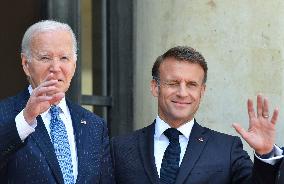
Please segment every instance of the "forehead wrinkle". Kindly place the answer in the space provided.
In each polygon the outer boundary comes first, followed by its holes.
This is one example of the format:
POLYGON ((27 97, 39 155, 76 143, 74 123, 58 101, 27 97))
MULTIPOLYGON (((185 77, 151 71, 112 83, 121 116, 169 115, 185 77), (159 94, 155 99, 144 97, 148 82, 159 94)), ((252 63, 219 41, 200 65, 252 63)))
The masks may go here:
POLYGON ((48 55, 48 52, 46 51, 41 51, 37 50, 32 52, 35 54, 38 55, 48 55))
POLYGON ((53 51, 49 51, 42 49, 44 50, 35 49, 37 50, 31 52, 37 55, 43 55, 58 56, 72 56, 72 53, 63 51, 65 49, 56 49, 60 51, 57 51, 57 53, 51 52, 53 51))
MULTIPOLYGON (((55 30, 46 30, 42 31, 34 33, 33 37, 31 38, 30 43, 31 52, 33 52, 33 50, 40 50, 37 48, 39 48, 43 51, 49 52, 47 53, 47 54, 51 53, 49 51, 50 49, 53 50, 54 48, 55 47, 50 47, 50 45, 45 46, 47 45, 46 44, 42 42, 47 39, 45 38, 46 37, 50 36, 50 35, 45 36, 45 34, 48 33, 56 33, 55 30)), ((67 51, 72 53, 71 54, 67 53, 69 55, 73 55, 74 49, 74 47, 72 43, 72 35, 68 31, 59 29, 61 31, 68 33, 68 34, 70 38, 66 38, 67 43, 68 41, 68 45, 67 47, 65 43, 63 46, 63 48, 62 48, 62 43, 58 43, 61 44, 59 45, 57 45, 55 50, 56 52, 51 51, 52 53, 52 54, 57 52, 59 50, 60 55, 62 51, 63 53, 65 49, 66 50, 69 50, 67 51), (61 47, 59 47, 60 45, 61 45, 61 47), (60 51, 61 49, 61 52, 60 51)), ((50 42, 50 40, 48 40, 46 41, 50 42)), ((55 42, 57 43, 59 42, 55 42)), ((64 54, 66 54, 65 52, 64 54)))

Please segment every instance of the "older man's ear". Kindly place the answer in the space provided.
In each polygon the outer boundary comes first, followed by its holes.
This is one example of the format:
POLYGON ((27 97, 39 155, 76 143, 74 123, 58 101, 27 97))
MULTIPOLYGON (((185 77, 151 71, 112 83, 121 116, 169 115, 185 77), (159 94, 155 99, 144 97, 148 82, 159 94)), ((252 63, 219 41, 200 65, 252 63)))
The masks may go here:
POLYGON ((21 60, 23 69, 27 77, 30 77, 29 67, 28 62, 29 62, 27 57, 23 54, 21 54, 21 60))

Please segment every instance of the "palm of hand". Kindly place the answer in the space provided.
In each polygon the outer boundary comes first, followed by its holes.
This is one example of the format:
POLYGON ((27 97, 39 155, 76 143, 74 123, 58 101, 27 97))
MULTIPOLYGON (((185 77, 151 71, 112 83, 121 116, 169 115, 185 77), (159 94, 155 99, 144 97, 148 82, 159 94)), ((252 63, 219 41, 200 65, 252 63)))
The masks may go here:
POLYGON ((242 135, 244 139, 256 152, 260 154, 264 154, 269 152, 272 150, 275 140, 275 125, 270 122, 267 118, 259 117, 260 118, 255 117, 250 120, 250 126, 247 132, 242 135))
POLYGON ((258 95, 257 98, 257 115, 254 111, 253 104, 252 100, 248 99, 248 107, 249 123, 249 127, 247 131, 242 128, 239 124, 233 124, 233 126, 236 130, 250 146, 254 149, 256 153, 260 154, 260 155, 269 153, 272 149, 275 142, 275 136, 276 134, 275 125, 278 118, 278 109, 275 109, 272 117, 270 121, 269 119, 269 115, 268 102, 267 98, 262 99, 262 95, 258 95))

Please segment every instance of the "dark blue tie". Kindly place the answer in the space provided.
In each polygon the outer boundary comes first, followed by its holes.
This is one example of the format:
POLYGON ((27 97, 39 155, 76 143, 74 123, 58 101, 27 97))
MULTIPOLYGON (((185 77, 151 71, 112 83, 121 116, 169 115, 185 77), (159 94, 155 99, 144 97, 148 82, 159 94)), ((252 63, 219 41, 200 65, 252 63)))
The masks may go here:
POLYGON ((163 184, 171 184, 175 183, 176 178, 179 168, 180 154, 181 150, 179 142, 179 137, 180 133, 177 129, 173 128, 168 128, 164 133, 164 135, 168 138, 170 143, 169 144, 164 153, 164 155, 162 161, 160 173, 160 183, 163 184))

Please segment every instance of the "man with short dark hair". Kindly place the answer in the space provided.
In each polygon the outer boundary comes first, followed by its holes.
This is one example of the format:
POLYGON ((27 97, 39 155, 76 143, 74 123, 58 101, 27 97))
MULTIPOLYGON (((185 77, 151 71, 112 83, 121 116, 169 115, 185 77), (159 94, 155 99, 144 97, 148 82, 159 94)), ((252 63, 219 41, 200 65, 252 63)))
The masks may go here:
POLYGON ((113 139, 111 145, 115 177, 117 183, 125 184, 129 183, 142 184, 174 184, 203 184, 207 183, 218 184, 225 184, 229 183, 238 184, 261 183, 272 184, 278 182, 278 176, 284 172, 278 168, 282 161, 282 150, 278 147, 274 145, 275 139, 275 125, 278 118, 278 109, 273 110, 271 120, 269 117, 268 100, 260 95, 257 98, 257 113, 255 114, 252 100, 248 100, 249 130, 245 131, 240 125, 236 124, 233 125, 237 131, 244 139, 255 151, 255 159, 253 164, 248 155, 244 150, 240 138, 228 135, 211 130, 198 124, 194 117, 205 91, 205 85, 207 77, 207 65, 205 59, 200 53, 189 47, 183 47, 180 46, 169 49, 166 53, 158 57, 152 69, 151 93, 158 98, 158 116, 152 124, 127 136, 118 137, 113 139))
POLYGON ((21 54, 22 62, 22 66, 30 84, 29 87, 17 95, 0 101, 0 183, 22 184, 23 183, 47 184, 102 183, 106 184, 114 183, 112 165, 109 148, 109 141, 107 127, 103 119, 68 100, 65 96, 75 71, 77 55, 77 42, 74 34, 71 28, 66 24, 55 21, 46 20, 37 23, 28 28, 24 35, 22 42, 22 50, 21 54))

